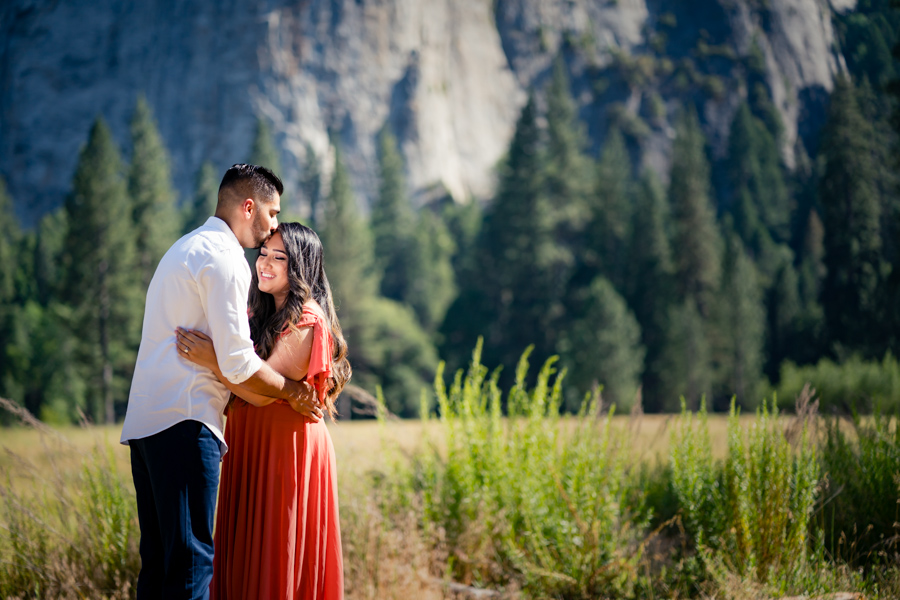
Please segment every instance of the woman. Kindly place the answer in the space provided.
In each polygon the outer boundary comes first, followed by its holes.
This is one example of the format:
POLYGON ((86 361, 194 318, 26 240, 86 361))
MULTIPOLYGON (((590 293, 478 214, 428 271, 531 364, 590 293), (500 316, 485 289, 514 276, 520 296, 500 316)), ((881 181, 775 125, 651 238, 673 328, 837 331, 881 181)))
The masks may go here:
MULTIPOLYGON (((212 598, 340 599, 343 595, 343 576, 334 449, 324 419, 315 422, 295 412, 285 401, 250 396, 229 383, 220 372, 211 341, 203 333, 179 331, 176 339, 190 351, 181 355, 214 371, 223 383, 245 397, 232 399, 224 434, 230 451, 224 456, 215 530, 214 576, 210 589, 212 598)), ((313 230, 297 223, 283 223, 261 249, 255 267, 249 301, 251 333, 259 356, 288 378, 306 381, 313 386, 324 409, 334 418, 334 400, 350 377, 347 349, 334 308, 330 287, 324 271, 322 244, 313 230)))

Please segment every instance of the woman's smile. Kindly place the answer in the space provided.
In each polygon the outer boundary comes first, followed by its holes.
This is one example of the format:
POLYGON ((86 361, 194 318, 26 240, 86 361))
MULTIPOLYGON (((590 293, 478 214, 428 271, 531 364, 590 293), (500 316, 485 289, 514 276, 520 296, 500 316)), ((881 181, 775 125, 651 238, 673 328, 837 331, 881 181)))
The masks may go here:
POLYGON ((280 306, 286 298, 289 289, 288 272, 288 261, 281 234, 277 232, 262 245, 256 264, 256 268, 258 280, 258 286, 260 291, 271 294, 275 297, 276 306, 280 306))

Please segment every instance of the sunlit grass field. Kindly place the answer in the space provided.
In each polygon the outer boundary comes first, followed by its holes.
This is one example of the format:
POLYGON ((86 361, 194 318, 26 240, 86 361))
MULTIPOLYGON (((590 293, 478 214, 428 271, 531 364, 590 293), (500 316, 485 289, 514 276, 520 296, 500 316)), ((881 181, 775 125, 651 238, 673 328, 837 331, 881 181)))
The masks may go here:
MULTIPOLYGON (((115 457, 117 466, 123 473, 130 473, 129 447, 118 444, 122 425, 70 426, 52 429, 55 434, 45 433, 26 426, 0 429, 0 468, 11 466, 23 459, 41 467, 49 467, 52 463, 59 467, 78 468, 84 458, 97 448, 108 448, 115 457)), ((397 455, 410 456, 422 450, 423 444, 440 442, 441 432, 439 425, 433 421, 424 424, 417 420, 397 420, 380 423, 374 420, 348 421, 328 423, 342 477, 355 478, 371 470, 379 470, 389 458, 393 459, 397 455)), ((668 457, 671 424, 677 415, 640 415, 639 417, 615 416, 612 421, 614 427, 627 431, 629 442, 633 450, 647 460, 668 457)), ((714 414, 708 417, 711 440, 717 456, 724 456, 727 440, 727 415, 714 414)), ((756 417, 751 415, 741 416, 742 421, 748 424, 756 417)), ((566 431, 567 419, 562 419, 561 426, 566 431)))
MULTIPOLYGON (((450 591, 440 584, 441 573, 433 573, 434 558, 417 537, 415 523, 378 523, 382 516, 373 504, 372 481, 401 464, 408 464, 434 449, 445 455, 444 431, 439 422, 391 419, 383 422, 370 420, 329 423, 338 463, 348 591, 357 597, 402 597, 410 593, 436 598, 445 597, 450 591)), ((0 430, 0 493, 23 500, 26 512, 31 498, 36 506, 47 502, 48 495, 64 496, 63 489, 82 484, 85 470, 97 467, 110 471, 125 487, 125 502, 132 502, 129 448, 119 443, 121 425, 82 426, 36 429, 24 425, 0 430)), ((613 426, 622 431, 633 451, 647 461, 666 460, 673 415, 641 415, 637 417, 619 416, 612 418, 613 426)), ((726 416, 714 415, 709 418, 711 434, 718 452, 724 453, 726 441, 726 416)), ((564 419, 546 426, 560 427, 562 444, 576 425, 576 418, 564 419)), ((0 527, 8 527, 7 514, 0 514, 0 527)), ((128 597, 129 587, 127 583, 121 587, 122 597, 128 597)))
MULTIPOLYGON (((591 415, 556 417, 549 389, 519 398, 518 418, 511 420, 493 412, 477 386, 451 391, 440 409, 450 418, 419 421, 395 419, 328 423, 337 456, 346 590, 347 598, 468 598, 480 588, 500 590, 500 598, 595 598, 598 590, 612 598, 710 598, 781 597, 774 591, 817 592, 860 589, 874 598, 890 598, 900 587, 897 569, 866 576, 852 565, 874 564, 848 541, 819 542, 802 534, 794 541, 780 528, 767 527, 773 518, 792 523, 788 494, 767 494, 770 485, 803 486, 818 498, 811 514, 812 529, 823 531, 833 517, 835 489, 824 482, 842 470, 853 484, 855 461, 865 459, 881 480, 861 479, 852 498, 878 497, 871 485, 881 485, 881 497, 897 498, 900 464, 884 457, 898 449, 894 420, 882 420, 865 452, 850 421, 837 425, 847 436, 828 434, 824 418, 765 415, 662 415, 591 415), (759 466, 769 473, 747 489, 707 504, 738 459, 750 475, 759 466), (847 458, 807 469, 818 482, 795 480, 804 446, 847 458), (721 519, 750 518, 765 511, 771 515, 747 530, 752 537, 740 538, 721 519), (791 424, 811 423, 809 442, 786 442, 791 424), (778 545, 793 544, 801 556, 798 563, 778 545), (749 512, 728 513, 734 503, 752 502, 749 512), (773 571, 753 571, 757 560, 769 560, 773 571), (852 445, 843 451, 828 444, 842 438, 852 445), (776 536, 761 546, 756 535, 776 536), (745 553, 732 565, 734 551, 745 553), (700 544, 710 544, 701 559, 700 544)), ((0 597, 132 599, 139 560, 128 447, 119 444, 121 425, 49 428, 39 424, 0 429, 0 597)), ((880 530, 890 531, 889 517, 880 530)))

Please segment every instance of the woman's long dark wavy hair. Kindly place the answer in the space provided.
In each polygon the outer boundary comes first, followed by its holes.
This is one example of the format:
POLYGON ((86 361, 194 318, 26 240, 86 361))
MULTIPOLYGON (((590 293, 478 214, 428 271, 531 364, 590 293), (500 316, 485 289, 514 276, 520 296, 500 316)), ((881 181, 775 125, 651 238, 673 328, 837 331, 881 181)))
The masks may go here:
POLYGON ((280 223, 276 230, 281 234, 288 262, 287 271, 289 290, 285 304, 276 312, 273 295, 260 291, 257 272, 254 267, 248 303, 249 307, 251 336, 259 356, 264 359, 270 356, 280 335, 288 328, 297 330, 296 324, 301 321, 303 305, 312 297, 324 311, 333 338, 333 386, 327 391, 326 408, 333 419, 336 414, 334 401, 350 378, 352 371, 347 355, 347 346, 336 314, 330 286, 324 269, 323 248, 320 239, 313 230, 299 223, 280 223))

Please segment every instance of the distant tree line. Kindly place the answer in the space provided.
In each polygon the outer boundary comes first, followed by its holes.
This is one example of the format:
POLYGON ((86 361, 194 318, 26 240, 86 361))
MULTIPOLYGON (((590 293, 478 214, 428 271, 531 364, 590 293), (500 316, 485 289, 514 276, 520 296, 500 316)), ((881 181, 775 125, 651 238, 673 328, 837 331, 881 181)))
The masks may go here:
POLYGON ((880 359, 895 348, 900 331, 899 192, 895 174, 897 163, 897 73, 890 49, 900 34, 900 17, 885 1, 872 0, 834 22, 849 69, 837 76, 813 157, 798 142, 789 169, 784 154, 784 128, 766 82, 761 53, 756 48, 746 63, 746 98, 733 115, 725 156, 713 159, 692 101, 685 102, 677 120, 666 187, 655 172, 638 170, 630 158, 639 153, 639 141, 612 122, 597 158, 591 157, 562 60, 556 62, 541 111, 533 95, 522 111, 506 159, 500 169, 498 190, 456 271, 460 289, 440 330, 440 354, 454 367, 463 366, 478 336, 484 336, 484 364, 511 367, 525 346, 533 343, 536 363, 556 353, 569 372, 571 410, 592 386, 603 385, 604 399, 627 407, 640 389, 645 410, 677 410, 682 394, 694 407, 703 395, 714 407, 725 408, 733 394, 744 406, 754 406, 781 377, 783 368, 820 362, 880 359))
MULTIPOLYGON (((746 101, 735 111, 725 157, 713 161, 694 104, 686 102, 677 119, 668 176, 635 167, 636 140, 613 123, 596 158, 590 154, 563 60, 557 60, 543 95, 532 93, 522 110, 506 156, 499 168, 496 194, 486 205, 439 200, 415 209, 407 191, 402 153, 387 126, 378 136, 379 185, 370 213, 361 212, 337 143, 332 180, 324 183, 320 159, 309 147, 299 189, 286 192, 285 208, 305 202, 308 223, 318 231, 326 247, 326 262, 354 366, 354 382, 373 392, 380 385, 391 411, 413 417, 441 356, 452 370, 465 365, 479 337, 484 337, 483 364, 505 367, 499 376, 509 380, 519 355, 531 344, 537 364, 557 353, 568 372, 567 408, 576 409, 583 394, 602 384, 604 400, 628 407, 639 391, 646 411, 677 410, 682 394, 693 405, 704 395, 717 407, 725 407, 733 394, 743 405, 754 406, 787 365, 879 359, 895 347, 900 331, 900 196, 895 179, 897 128, 894 60, 889 49, 896 42, 897 17, 881 2, 863 2, 854 13, 835 22, 850 71, 837 77, 815 157, 798 148, 790 170, 782 153, 784 131, 759 64, 749 61, 746 101)), ((50 421, 111 421, 123 413, 140 334, 144 295, 158 260, 176 238, 202 224, 214 211, 220 173, 208 162, 198 171, 194 196, 178 203, 171 181, 170 161, 146 101, 136 102, 125 161, 101 118, 90 128, 64 207, 44 216, 33 231, 22 231, 11 217, 0 221, 0 393, 50 421)), ((269 124, 260 119, 248 160, 280 171, 279 155, 269 124)), ((14 215, 12 202, 0 180, 0 211, 14 215)))
MULTIPOLYGON (((136 105, 130 127, 129 161, 123 159, 103 118, 97 118, 79 155, 70 193, 61 209, 44 216, 33 231, 22 231, 13 217, 2 220, 0 234, 0 395, 17 401, 33 413, 53 422, 70 422, 84 418, 96 422, 112 422, 124 412, 139 341, 145 294, 159 259, 178 237, 203 224, 215 211, 220 173, 208 162, 198 171, 194 196, 178 204, 171 180, 170 160, 146 101, 141 97, 136 105)), ((371 228, 361 215, 337 147, 336 167, 327 197, 312 197, 313 221, 327 248, 328 272, 335 290, 345 333, 353 342, 354 382, 374 392, 380 384, 396 413, 411 415, 418 411, 420 388, 431 379, 438 361, 432 336, 454 294, 451 236, 438 216, 415 213, 405 194, 402 163, 393 138, 386 131, 381 142, 382 184, 371 228), (402 230, 392 232, 395 223, 402 223, 402 230)), ((277 152, 269 125, 261 119, 247 160, 280 171, 277 152)), ((318 163, 311 151, 301 194, 320 194, 318 163)), ((0 210, 14 216, 13 200, 0 179, 0 210)))

